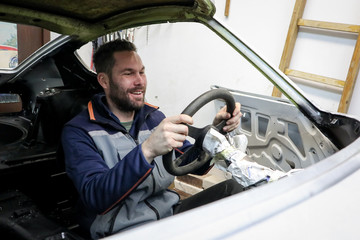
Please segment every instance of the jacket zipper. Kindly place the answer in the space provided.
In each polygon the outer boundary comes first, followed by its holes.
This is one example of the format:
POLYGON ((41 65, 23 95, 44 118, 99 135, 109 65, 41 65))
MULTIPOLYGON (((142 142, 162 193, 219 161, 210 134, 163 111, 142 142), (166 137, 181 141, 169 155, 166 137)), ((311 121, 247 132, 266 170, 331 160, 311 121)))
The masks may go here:
POLYGON ((110 220, 109 233, 110 234, 114 233, 113 232, 113 230, 115 222, 117 216, 124 204, 124 202, 123 202, 118 206, 117 207, 117 208, 112 215, 110 220))
MULTIPOLYGON (((157 209, 148 202, 148 200, 144 200, 145 203, 155 214, 158 221, 160 219, 160 215, 157 209)), ((155 191, 155 179, 153 175, 153 173, 150 174, 152 179, 153 185, 152 193, 156 192, 155 191)))
POLYGON ((156 193, 155 192, 155 179, 153 173, 154 172, 151 172, 151 176, 153 184, 153 187, 152 194, 156 193))
POLYGON ((147 206, 152 210, 153 210, 156 215, 157 220, 160 220, 160 216, 159 213, 156 208, 151 205, 146 199, 145 201, 144 201, 147 206))
MULTIPOLYGON (((157 220, 160 220, 160 215, 157 209, 150 204, 147 200, 144 200, 145 204, 155 213, 157 220)), ((151 175, 150 173, 152 180, 153 184, 153 188, 152 191, 154 194, 155 190, 155 179, 152 172, 151 171, 151 175)), ((139 142, 138 139, 134 139, 128 132, 127 134, 128 136, 133 139, 137 146, 138 144, 139 146, 139 142)), ((156 165, 156 162, 155 163, 156 165)))

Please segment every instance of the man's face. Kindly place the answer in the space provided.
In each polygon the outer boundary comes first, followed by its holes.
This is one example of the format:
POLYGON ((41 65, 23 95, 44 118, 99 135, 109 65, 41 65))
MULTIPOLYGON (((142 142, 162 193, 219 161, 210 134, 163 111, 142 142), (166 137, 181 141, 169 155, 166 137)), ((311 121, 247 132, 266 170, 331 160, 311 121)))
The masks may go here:
POLYGON ((121 52, 115 52, 114 54, 115 64, 112 70, 112 79, 109 80, 109 96, 111 100, 117 107, 120 111, 127 112, 131 112, 135 110, 139 110, 144 105, 144 101, 146 89, 147 81, 145 73, 145 68, 143 65, 139 55, 135 52, 131 51, 123 51, 121 52))

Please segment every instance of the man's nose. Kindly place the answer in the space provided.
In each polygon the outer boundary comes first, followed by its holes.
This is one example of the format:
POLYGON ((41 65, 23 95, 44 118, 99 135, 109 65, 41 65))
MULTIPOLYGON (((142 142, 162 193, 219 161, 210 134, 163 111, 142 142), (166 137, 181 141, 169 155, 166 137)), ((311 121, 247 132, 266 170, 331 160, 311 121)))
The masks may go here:
POLYGON ((145 81, 145 75, 139 72, 135 74, 135 84, 140 85, 138 84, 143 84, 145 81))

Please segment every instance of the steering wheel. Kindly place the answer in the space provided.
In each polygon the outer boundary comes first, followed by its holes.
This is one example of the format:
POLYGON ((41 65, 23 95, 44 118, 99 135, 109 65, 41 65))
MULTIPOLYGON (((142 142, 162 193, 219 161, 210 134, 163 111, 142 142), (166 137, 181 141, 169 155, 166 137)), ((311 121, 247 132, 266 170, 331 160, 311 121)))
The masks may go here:
MULTIPOLYGON (((168 153, 163 156, 163 163, 166 170, 171 174, 177 176, 185 175, 192 172, 196 171, 198 169, 211 159, 211 156, 205 152, 202 148, 202 144, 205 136, 210 129, 210 128, 214 128, 221 133, 224 134, 226 133, 221 129, 226 125, 226 120, 222 120, 217 126, 211 125, 206 126, 203 128, 197 128, 186 124, 189 130, 188 133, 189 136, 195 139, 195 143, 186 151, 179 157, 172 161, 173 151, 168 153), (187 164, 183 165, 182 164, 189 156, 194 157, 193 161, 187 164)), ((235 101, 233 97, 230 92, 225 89, 214 89, 204 93, 194 100, 183 110, 182 114, 186 114, 192 116, 200 109, 205 105, 211 101, 217 99, 223 99, 226 103, 228 113, 232 114, 235 108, 235 101)))

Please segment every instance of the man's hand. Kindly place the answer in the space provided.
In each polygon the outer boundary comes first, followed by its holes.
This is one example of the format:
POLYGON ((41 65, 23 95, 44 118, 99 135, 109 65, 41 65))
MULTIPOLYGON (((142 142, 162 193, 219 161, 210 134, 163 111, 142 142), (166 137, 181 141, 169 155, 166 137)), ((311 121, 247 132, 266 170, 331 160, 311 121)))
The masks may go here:
POLYGON ((228 132, 230 132, 234 130, 238 127, 240 123, 240 119, 242 115, 242 114, 240 111, 241 106, 240 103, 236 103, 235 106, 233 113, 231 118, 231 114, 226 111, 227 109, 225 105, 216 115, 213 121, 213 125, 215 125, 215 126, 221 122, 223 120, 227 120, 226 123, 227 124, 223 127, 223 131, 228 132))
POLYGON ((175 148, 182 147, 188 133, 188 128, 185 124, 193 124, 193 120, 190 116, 183 114, 179 115, 166 118, 161 122, 147 140, 142 143, 142 150, 145 157, 150 164, 156 156, 163 155, 169 152, 175 148))

